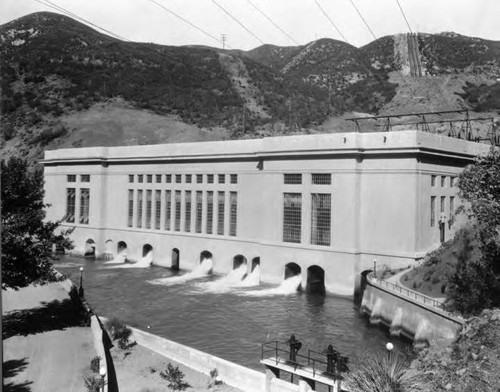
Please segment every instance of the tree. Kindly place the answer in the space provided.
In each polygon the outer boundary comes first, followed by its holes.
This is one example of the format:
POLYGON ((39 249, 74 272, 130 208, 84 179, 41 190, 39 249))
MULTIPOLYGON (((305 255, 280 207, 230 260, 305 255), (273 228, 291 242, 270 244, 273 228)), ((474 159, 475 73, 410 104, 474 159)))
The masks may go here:
POLYGON ((474 259, 467 257, 459 257, 457 268, 450 280, 450 285, 448 290, 446 307, 450 310, 459 312, 466 316, 476 314, 485 308, 500 306, 500 151, 492 149, 488 155, 477 158, 474 164, 467 167, 458 178, 459 197, 466 202, 464 209, 474 221, 476 233, 480 244, 480 255, 474 259))
POLYGON ((71 249, 72 245, 69 239, 70 230, 59 231, 59 222, 44 221, 46 215, 45 208, 49 205, 43 204, 43 175, 42 171, 29 168, 27 162, 20 158, 12 157, 6 162, 2 159, 0 168, 1 180, 1 214, 2 236, 2 289, 12 288, 16 289, 21 288, 33 283, 40 284, 56 280, 55 272, 52 265, 54 258, 52 250, 54 245, 61 249, 71 249))
POLYGON ((180 370, 178 366, 174 366, 168 362, 166 370, 160 373, 160 377, 168 382, 168 387, 173 391, 182 391, 190 387, 190 384, 184 381, 184 377, 185 377, 184 373, 180 370))

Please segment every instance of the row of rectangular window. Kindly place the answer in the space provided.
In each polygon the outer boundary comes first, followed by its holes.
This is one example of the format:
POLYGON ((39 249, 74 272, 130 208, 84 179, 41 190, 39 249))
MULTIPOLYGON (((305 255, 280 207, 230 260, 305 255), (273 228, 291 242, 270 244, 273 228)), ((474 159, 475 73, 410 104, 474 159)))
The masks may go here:
MULTIPOLYGON (((181 232, 181 224, 182 204, 184 204, 184 232, 191 232, 192 226, 191 218, 192 204, 192 196, 193 192, 189 190, 184 190, 184 198, 182 198, 182 191, 178 190, 165 190, 164 193, 165 230, 181 232)), ((146 196, 145 217, 145 229, 152 229, 152 218, 153 190, 137 190, 136 216, 135 227, 142 228, 144 205, 144 191, 146 196)), ((225 191, 217 191, 217 235, 225 235, 225 191)), ((229 192, 229 236, 237 236, 237 192, 229 192)), ((206 234, 213 234, 214 208, 214 191, 205 191, 206 207, 206 234)), ((195 218, 194 229, 196 233, 202 233, 203 220, 203 191, 195 191, 195 218)), ((162 190, 154 190, 154 204, 155 208, 154 221, 154 229, 161 229, 162 207, 162 190)), ((128 227, 134 227, 134 190, 128 189, 128 227)))
MULTIPOLYGON (((431 196, 430 205, 431 214, 430 219, 430 226, 435 228, 436 224, 436 196, 431 196)), ((446 196, 440 196, 440 215, 437 222, 445 223, 446 219, 445 207, 446 201, 446 196)), ((448 218, 451 224, 454 220, 455 208, 455 197, 450 195, 449 200, 449 211, 448 218)))
MULTIPOLYGON (((331 174, 327 173, 313 173, 311 176, 311 183, 314 185, 331 185, 331 174)), ((291 185, 298 185, 302 184, 302 174, 298 173, 286 173, 283 177, 284 184, 291 185)))
POLYGON ((66 197, 66 212, 65 216, 63 220, 69 223, 75 223, 75 219, 81 224, 89 224, 90 195, 90 190, 87 188, 80 188, 80 202, 79 215, 77 219, 76 214, 76 188, 67 188, 66 197))
MULTIPOLYGON (((447 177, 448 179, 449 187, 456 187, 457 185, 457 177, 453 176, 448 177, 446 176, 439 176, 440 178, 440 186, 442 187, 446 187, 447 177)), ((438 175, 431 175, 431 185, 432 187, 436 187, 437 179, 438 175)))
MULTIPOLYGON (((314 245, 320 245, 329 246, 331 242, 331 194, 317 193, 311 193, 311 230, 310 243, 314 245)), ((284 193, 283 212, 283 242, 301 243, 302 239, 302 193, 284 193)))
MULTIPOLYGON (((80 175, 80 182, 90 182, 90 175, 88 174, 84 174, 80 175)), ((78 177, 74 174, 69 174, 71 175, 67 175, 67 182, 76 182, 77 178, 78 177)))
MULTIPOLYGON (((192 183, 194 178, 192 174, 174 174, 176 175, 168 174, 163 175, 161 174, 147 174, 145 175, 141 174, 135 175, 132 174, 128 175, 129 183, 133 183, 137 180, 138 183, 153 183, 153 177, 156 183, 162 183, 163 177, 164 177, 166 183, 172 183, 173 178, 176 183, 182 183, 182 178, 184 175, 184 183, 192 183)), ((210 184, 210 183, 214 183, 214 174, 195 174, 196 183, 203 183, 204 179, 204 176, 206 176, 206 182, 210 184)), ((229 180, 231 184, 238 184, 238 174, 229 174, 229 180)), ((218 183, 221 184, 226 183, 226 174, 217 174, 218 183)))

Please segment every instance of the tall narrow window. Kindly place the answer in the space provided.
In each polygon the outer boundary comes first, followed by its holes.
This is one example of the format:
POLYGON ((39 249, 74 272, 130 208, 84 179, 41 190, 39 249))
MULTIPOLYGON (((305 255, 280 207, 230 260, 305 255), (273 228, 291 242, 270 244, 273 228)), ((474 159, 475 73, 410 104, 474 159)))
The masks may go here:
POLYGON ((430 226, 433 227, 435 226, 436 205, 436 198, 435 196, 431 196, 430 211, 431 215, 430 220, 430 226))
POLYGON ((190 174, 186 174, 185 179, 186 183, 192 183, 192 175, 190 174))
POLYGON ((141 174, 139 175, 138 176, 138 181, 139 183, 143 183, 143 175, 141 174))
POLYGON ((431 186, 434 187, 436 186, 436 175, 431 175, 431 186))
POLYGON ((191 191, 185 191, 185 210, 184 231, 186 232, 190 232, 191 230, 191 191))
POLYGON ((175 177, 175 182, 177 183, 181 183, 182 181, 182 175, 178 174, 176 174, 175 177))
POLYGON ((76 201, 75 192, 75 188, 67 188, 66 207, 66 212, 65 221, 70 223, 74 223, 75 221, 75 199, 76 201))
POLYGON ((230 192, 230 201, 229 199, 230 207, 230 220, 229 235, 232 236, 236 236, 237 234, 237 192, 230 192))
POLYGON ((134 175, 128 175, 129 183, 133 183, 134 181, 134 175))
POLYGON ((323 245, 330 246, 331 216, 331 194, 311 194, 311 244, 318 245, 323 245))
POLYGON ((90 192, 88 188, 81 188, 80 191, 80 217, 79 222, 82 224, 88 224, 89 222, 89 218, 90 196, 90 192))
POLYGON ((225 192, 219 190, 217 199, 218 209, 217 230, 217 234, 220 235, 224 235, 224 223, 225 217, 224 213, 225 203, 225 192))
POLYGON ((182 203, 181 196, 181 191, 175 191, 175 213, 174 230, 176 231, 180 231, 181 211, 181 201, 182 203))
POLYGON ((223 174, 219 174, 218 177, 218 183, 220 184, 224 184, 225 182, 225 175, 223 174))
POLYGON ((203 195, 202 191, 197 191, 196 194, 196 213, 195 232, 197 233, 201 233, 202 231, 202 223, 203 195))
POLYGON ((214 175, 212 174, 208 174, 207 177, 207 183, 212 184, 214 181, 214 175))
POLYGON ((151 229, 152 208, 152 191, 147 189, 146 194, 146 211, 145 228, 147 229, 151 229))
POLYGON ((134 191, 131 189, 129 189, 128 192, 128 217, 127 226, 129 227, 133 227, 133 209, 134 195, 134 191))
POLYGON ((301 243, 301 220, 302 216, 301 212, 302 208, 302 195, 299 193, 284 193, 283 228, 283 242, 301 243))
POLYGON ((155 182, 157 183, 161 183, 162 177, 162 175, 160 174, 156 174, 155 177, 155 182))
POLYGON ((230 177, 230 183, 233 184, 237 184, 238 182, 238 175, 236 174, 231 174, 230 177))
POLYGON ((143 204, 143 190, 138 190, 137 195, 137 207, 136 226, 138 228, 142 228, 142 224, 143 204))
POLYGON ((166 212, 165 217, 165 230, 171 230, 171 190, 166 190, 165 193, 165 208, 166 212))
POLYGON ((153 176, 150 174, 148 174, 147 177, 147 183, 152 183, 153 181, 153 176))
POLYGON ((203 181, 203 176, 202 174, 198 174, 196 175, 197 183, 202 183, 203 181))
POLYGON ((446 185, 445 186, 446 182, 446 176, 441 176, 441 187, 445 187, 446 185))
POLYGON ((166 174, 165 177, 166 183, 171 183, 172 181, 172 175, 170 174, 166 174))
POLYGON ((161 190, 155 190, 155 229, 158 230, 160 229, 161 219, 161 190))
POLYGON ((445 196, 441 196, 440 201, 440 213, 444 213, 445 211, 445 201, 446 197, 445 196))
POLYGON ((449 206, 450 210, 449 213, 449 218, 452 224, 454 222, 455 210, 455 198, 454 196, 450 196, 450 202, 449 206))
POLYGON ((207 219, 206 226, 206 233, 208 234, 212 234, 213 232, 213 201, 214 203, 213 196, 213 191, 207 191, 207 214, 206 221, 207 219))

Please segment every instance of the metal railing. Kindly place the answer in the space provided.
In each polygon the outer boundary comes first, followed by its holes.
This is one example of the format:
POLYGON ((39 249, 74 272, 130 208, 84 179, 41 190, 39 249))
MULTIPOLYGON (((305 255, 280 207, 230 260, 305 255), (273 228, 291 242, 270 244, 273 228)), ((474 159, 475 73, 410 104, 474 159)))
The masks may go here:
POLYGON ((290 346, 288 342, 272 341, 261 344, 262 345, 261 359, 274 359, 276 364, 285 364, 293 366, 294 370, 299 369, 306 372, 312 373, 313 377, 319 375, 332 379, 334 381, 342 378, 339 374, 335 374, 327 371, 327 367, 326 354, 312 350, 307 350, 307 355, 295 354, 295 361, 290 360, 290 346))
POLYGON ((404 295, 411 299, 415 300, 429 306, 435 308, 441 312, 446 312, 442 307, 442 302, 415 291, 407 288, 400 285, 396 284, 378 278, 372 273, 368 274, 367 278, 370 283, 390 290, 397 293, 404 295))

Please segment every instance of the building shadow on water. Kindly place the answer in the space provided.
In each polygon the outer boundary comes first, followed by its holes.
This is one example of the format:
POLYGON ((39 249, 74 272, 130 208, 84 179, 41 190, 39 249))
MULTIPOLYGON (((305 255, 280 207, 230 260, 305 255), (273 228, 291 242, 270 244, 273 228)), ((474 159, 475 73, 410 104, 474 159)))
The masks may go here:
POLYGON ((75 305, 74 300, 66 299, 62 301, 56 300, 46 303, 42 303, 43 306, 35 308, 11 312, 3 316, 3 325, 2 338, 7 339, 13 336, 25 336, 49 331, 65 329, 69 327, 82 326, 86 325, 86 320, 81 308, 75 305))

